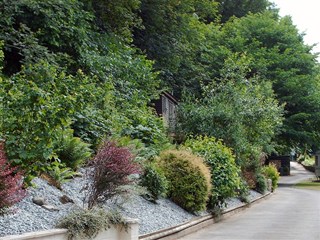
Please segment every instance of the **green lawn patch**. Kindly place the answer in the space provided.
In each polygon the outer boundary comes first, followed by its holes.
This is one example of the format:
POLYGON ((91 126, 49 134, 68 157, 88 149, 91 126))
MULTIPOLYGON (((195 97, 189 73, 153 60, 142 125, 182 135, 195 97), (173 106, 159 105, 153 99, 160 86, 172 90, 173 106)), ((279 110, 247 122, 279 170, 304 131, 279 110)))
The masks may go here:
POLYGON ((311 181, 302 182, 295 185, 295 187, 308 189, 315 190, 319 190, 320 192, 320 181, 318 180, 309 180, 311 181))

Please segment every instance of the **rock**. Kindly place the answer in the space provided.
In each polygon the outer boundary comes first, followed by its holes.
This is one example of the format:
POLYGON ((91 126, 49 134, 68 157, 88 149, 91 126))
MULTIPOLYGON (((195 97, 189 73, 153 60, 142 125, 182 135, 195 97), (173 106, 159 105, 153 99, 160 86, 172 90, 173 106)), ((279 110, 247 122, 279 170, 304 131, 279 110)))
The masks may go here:
POLYGON ((42 197, 38 197, 36 196, 32 198, 33 203, 38 204, 36 205, 42 206, 46 204, 46 200, 42 197))
POLYGON ((271 192, 273 191, 272 186, 272 180, 271 179, 267 179, 267 189, 270 193, 271 192))
POLYGON ((73 178, 79 178, 83 177, 83 174, 80 172, 76 172, 73 174, 73 178))
POLYGON ((156 202, 157 199, 155 197, 148 193, 141 195, 142 197, 148 201, 153 203, 156 204, 157 204, 157 200, 156 202))
POLYGON ((62 204, 70 203, 74 203, 74 200, 67 196, 68 195, 64 195, 59 198, 59 199, 62 204))
POLYGON ((58 211, 60 210, 56 207, 51 205, 42 205, 43 208, 49 211, 58 211))

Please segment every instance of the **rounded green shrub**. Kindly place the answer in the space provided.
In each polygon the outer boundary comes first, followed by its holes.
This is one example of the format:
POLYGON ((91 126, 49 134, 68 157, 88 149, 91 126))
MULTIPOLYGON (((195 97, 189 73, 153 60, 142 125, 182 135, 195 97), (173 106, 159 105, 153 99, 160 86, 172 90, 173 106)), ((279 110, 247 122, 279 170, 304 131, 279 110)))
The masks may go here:
POLYGON ((201 156, 205 159, 206 164, 210 167, 211 173, 211 180, 212 186, 211 195, 209 203, 209 207, 213 209, 214 207, 224 205, 226 198, 237 196, 237 191, 241 186, 241 182, 240 171, 239 167, 235 164, 235 158, 231 151, 231 149, 225 146, 220 140, 217 140, 213 137, 199 136, 194 139, 188 138, 184 145, 192 150, 192 152, 201 156))
POLYGON ((181 150, 168 150, 160 153, 159 164, 169 182, 169 188, 168 195, 172 201, 188 211, 193 212, 204 210, 209 197, 211 185, 210 171, 204 162, 202 158, 195 155, 190 152, 181 150))
POLYGON ((272 191, 274 191, 277 187, 278 182, 280 177, 280 175, 275 165, 273 164, 269 164, 271 165, 265 166, 262 169, 262 173, 267 177, 265 178, 271 179, 272 183, 272 191))
POLYGON ((140 185, 146 187, 151 196, 152 200, 156 200, 161 196, 165 196, 167 192, 168 188, 168 182, 162 170, 154 163, 149 163, 145 164, 143 173, 141 177, 140 185))

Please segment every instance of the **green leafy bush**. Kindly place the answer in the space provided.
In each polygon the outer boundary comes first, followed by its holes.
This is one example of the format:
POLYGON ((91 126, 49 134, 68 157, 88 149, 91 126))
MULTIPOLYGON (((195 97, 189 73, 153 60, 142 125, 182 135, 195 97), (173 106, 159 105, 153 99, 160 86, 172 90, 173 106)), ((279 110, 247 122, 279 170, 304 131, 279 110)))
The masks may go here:
POLYGON ((1 129, 4 135, 9 160, 24 169, 27 175, 35 175, 41 172, 45 172, 51 161, 57 157, 55 144, 61 135, 65 130, 70 128, 73 114, 84 106, 83 95, 89 96, 92 93, 84 93, 90 84, 89 79, 81 74, 75 76, 67 75, 56 67, 45 62, 40 63, 24 67, 22 71, 14 75, 10 78, 4 79, 2 86, 6 94, 2 94, 4 108, 1 129))
POLYGON ((274 164, 270 164, 270 165, 262 167, 262 173, 267 177, 265 178, 271 179, 272 183, 272 191, 274 191, 277 187, 278 182, 280 177, 280 175, 275 165, 274 164))
POLYGON ((311 166, 309 167, 315 166, 315 158, 314 156, 310 156, 306 154, 303 159, 302 159, 300 163, 304 166, 311 166))
POLYGON ((187 151, 177 150, 167 150, 160 154, 159 164, 169 182, 169 187, 168 196, 177 204, 188 211, 195 212, 204 210, 209 197, 211 185, 210 174, 208 167, 204 164, 203 159, 187 151))
POLYGON ((259 193, 264 194, 266 192, 267 188, 267 180, 265 176, 263 174, 259 173, 256 176, 256 189, 259 193))
POLYGON ((93 239, 100 232, 109 229, 111 224, 119 224, 126 225, 121 215, 117 212, 113 213, 114 212, 107 212, 101 208, 94 208, 90 209, 80 209, 77 211, 72 212, 64 218, 58 220, 56 227, 61 228, 68 228, 68 240, 77 239, 93 239))
POLYGON ((157 117, 155 113, 150 109, 132 109, 126 112, 126 116, 131 119, 126 128, 123 128, 122 135, 129 136, 133 139, 139 139, 147 146, 154 146, 161 147, 161 145, 164 145, 169 142, 168 137, 167 139, 166 133, 163 122, 162 122, 161 118, 157 117))
POLYGON ((142 176, 141 174, 141 179, 140 184, 145 187, 146 187, 149 192, 150 193, 153 200, 157 200, 160 196, 165 196, 167 192, 168 188, 168 182, 162 170, 154 163, 148 163, 144 165, 144 170, 142 176))
POLYGON ((205 160, 206 164, 210 167, 211 175, 211 180, 212 186, 211 195, 209 203, 209 207, 213 208, 216 206, 220 206, 225 203, 225 200, 230 197, 236 196, 236 193, 240 186, 241 180, 239 175, 240 171, 235 162, 235 158, 230 149, 223 144, 221 140, 217 140, 213 137, 199 136, 194 139, 188 138, 184 145, 192 150, 196 154, 202 156, 205 160))

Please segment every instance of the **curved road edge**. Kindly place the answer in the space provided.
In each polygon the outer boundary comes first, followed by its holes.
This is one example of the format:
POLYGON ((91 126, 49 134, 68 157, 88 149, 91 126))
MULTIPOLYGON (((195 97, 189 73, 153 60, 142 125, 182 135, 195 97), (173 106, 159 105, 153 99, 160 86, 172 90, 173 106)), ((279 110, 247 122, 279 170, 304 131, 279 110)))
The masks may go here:
POLYGON ((139 236, 139 240, 153 240, 157 239, 166 240, 174 240, 183 237, 215 223, 220 222, 220 221, 240 212, 245 210, 249 207, 261 201, 265 200, 274 194, 269 192, 265 194, 254 199, 249 203, 244 203, 238 206, 228 209, 224 210, 221 215, 217 217, 211 214, 196 218, 183 224, 168 228, 164 229, 151 233, 139 236))

